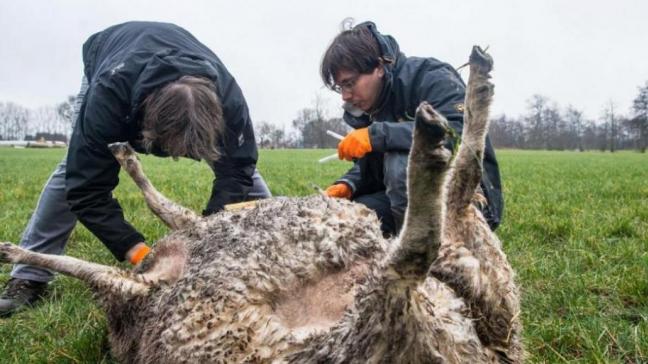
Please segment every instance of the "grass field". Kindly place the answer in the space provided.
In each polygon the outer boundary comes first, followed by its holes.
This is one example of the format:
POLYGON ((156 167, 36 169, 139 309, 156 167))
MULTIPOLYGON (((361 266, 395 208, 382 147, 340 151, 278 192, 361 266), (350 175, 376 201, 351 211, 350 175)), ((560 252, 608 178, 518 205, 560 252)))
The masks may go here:
MULTIPOLYGON (((517 273, 523 296, 524 339, 531 363, 648 363, 648 155, 626 152, 612 154, 595 153, 500 151, 498 155, 504 184, 506 206, 504 222, 498 231, 510 260, 517 273)), ((102 311, 95 306, 87 289, 77 281, 66 277, 60 277, 52 283, 50 297, 34 309, 0 321, 0 363, 82 363, 111 362, 106 340, 106 326, 102 311)), ((0 149, 0 241, 17 242, 35 204, 42 186, 54 166, 65 154, 60 150, 28 150, 0 149)), ((324 187, 350 167, 342 161, 318 166, 316 159, 333 152, 329 150, 307 150, 293 151, 261 151, 259 167, 275 195, 301 196, 313 193, 313 184, 324 187)), ((143 157, 144 168, 153 182, 166 196, 198 211, 202 209, 210 193, 212 174, 206 165, 186 160, 180 161, 143 157)), ((122 174, 122 182, 114 193, 124 208, 127 218, 152 241, 165 234, 166 228, 148 211, 140 194, 128 177, 122 174)), ((72 235, 67 254, 105 264, 117 264, 105 248, 80 225, 72 235)), ((7 280, 10 267, 4 264, 0 269, 0 285, 7 280)))

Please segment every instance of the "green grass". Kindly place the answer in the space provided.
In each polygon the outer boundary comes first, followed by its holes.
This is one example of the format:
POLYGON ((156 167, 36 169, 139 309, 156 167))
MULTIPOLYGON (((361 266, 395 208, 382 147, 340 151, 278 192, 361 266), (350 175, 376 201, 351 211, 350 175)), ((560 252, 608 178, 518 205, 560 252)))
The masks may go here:
MULTIPOLYGON (((498 153, 504 185, 506 204, 504 223, 498 231, 510 260, 516 270, 523 295, 524 339, 531 363, 648 363, 648 156, 630 152, 604 153, 539 152, 503 150, 498 153)), ((93 302, 90 292, 78 281, 60 276, 52 285, 52 291, 47 300, 33 309, 0 321, 0 363, 60 362, 79 363, 111 362, 107 347, 105 317, 93 302)), ((60 150, 24 150, 0 149, 0 240, 17 242, 35 204, 43 184, 54 166, 65 154, 60 150)), ((328 150, 261 151, 259 167, 275 195, 301 196, 313 193, 313 184, 325 187, 350 166, 344 162, 335 162, 319 165, 315 160, 332 152, 328 150)), ((209 197, 212 175, 207 165, 186 160, 176 161, 143 156, 145 171, 163 194, 195 210, 201 210, 209 197)), ((115 192, 129 220, 152 241, 164 235, 167 229, 151 215, 131 180, 123 174, 122 182, 115 192)), ((117 264, 108 252, 87 230, 80 226, 75 230, 68 247, 68 254, 104 264, 117 264)), ((9 265, 0 266, 0 284, 8 279, 9 265)))

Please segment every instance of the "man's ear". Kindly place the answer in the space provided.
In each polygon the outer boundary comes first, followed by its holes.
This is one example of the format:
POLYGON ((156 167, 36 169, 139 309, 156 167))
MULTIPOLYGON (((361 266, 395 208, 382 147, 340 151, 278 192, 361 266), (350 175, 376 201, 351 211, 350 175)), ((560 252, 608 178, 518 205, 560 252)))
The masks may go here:
POLYGON ((385 74, 385 70, 383 64, 381 63, 378 67, 378 77, 382 78, 385 74))

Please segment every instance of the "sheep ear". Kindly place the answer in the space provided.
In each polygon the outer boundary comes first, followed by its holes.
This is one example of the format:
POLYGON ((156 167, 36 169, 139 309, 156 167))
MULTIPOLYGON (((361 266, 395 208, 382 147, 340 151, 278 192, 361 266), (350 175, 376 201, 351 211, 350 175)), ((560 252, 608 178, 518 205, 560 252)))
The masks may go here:
POLYGON ((60 273, 77 278, 85 282, 96 291, 99 295, 116 295, 122 297, 142 296, 147 294, 150 287, 149 285, 139 280, 132 273, 111 267, 85 261, 73 257, 35 253, 21 248, 11 243, 2 243, 0 246, 0 263, 24 264, 42 267, 60 273))

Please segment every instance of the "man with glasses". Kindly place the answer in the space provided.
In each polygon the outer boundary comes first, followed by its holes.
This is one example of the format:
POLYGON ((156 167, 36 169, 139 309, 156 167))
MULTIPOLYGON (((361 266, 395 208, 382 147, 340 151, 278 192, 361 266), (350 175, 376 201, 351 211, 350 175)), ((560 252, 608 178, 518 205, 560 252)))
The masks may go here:
MULTIPOLYGON (((397 234, 402 225, 407 204, 406 185, 407 158, 412 143, 413 119, 417 106, 423 101, 427 101, 439 112, 444 115, 458 136, 462 134, 465 84, 453 67, 434 58, 406 57, 399 49, 398 44, 393 37, 379 33, 374 22, 365 22, 340 33, 325 52, 321 66, 321 77, 326 86, 341 94, 344 105, 344 120, 355 129, 338 144, 339 159, 354 160, 354 166, 325 191, 329 196, 350 199, 363 204, 374 210, 380 219, 383 232, 387 235, 397 234)), ((503 204, 498 166, 491 143, 487 137, 481 189, 487 203, 480 206, 492 230, 500 224, 503 204)))

